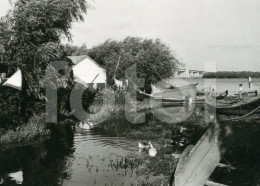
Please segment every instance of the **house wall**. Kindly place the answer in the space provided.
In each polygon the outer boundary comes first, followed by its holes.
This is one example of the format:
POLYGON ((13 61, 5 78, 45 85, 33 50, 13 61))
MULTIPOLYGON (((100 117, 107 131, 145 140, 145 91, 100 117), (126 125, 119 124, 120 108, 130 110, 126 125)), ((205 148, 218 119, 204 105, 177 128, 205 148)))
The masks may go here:
POLYGON ((94 82, 93 83, 98 84, 107 82, 106 71, 95 63, 95 62, 88 58, 85 59, 77 65, 73 67, 73 70, 74 78, 78 78, 82 81, 87 84, 92 82, 94 79, 94 82), (96 80, 95 78, 96 76, 96 80))
POLYGON ((190 77, 189 72, 189 70, 187 69, 179 69, 181 70, 177 70, 175 73, 175 77, 180 78, 189 78, 190 77))

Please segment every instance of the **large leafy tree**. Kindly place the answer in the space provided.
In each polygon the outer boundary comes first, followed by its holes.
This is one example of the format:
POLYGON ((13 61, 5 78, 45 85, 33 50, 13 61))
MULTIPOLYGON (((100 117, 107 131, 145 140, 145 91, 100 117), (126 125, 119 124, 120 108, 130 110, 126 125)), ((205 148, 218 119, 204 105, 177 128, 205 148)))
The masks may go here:
POLYGON ((83 16, 86 12, 89 6, 85 0, 12 0, 12 8, 7 15, 1 18, 0 25, 0 30, 1 34, 0 39, 0 48, 1 62, 9 63, 10 66, 15 67, 19 67, 24 73, 26 79, 30 86, 39 86, 39 81, 45 74, 45 70, 48 64, 52 61, 64 59, 65 57, 61 43, 62 37, 66 37, 71 40, 70 30, 72 26, 73 21, 83 21, 84 17, 83 16))
POLYGON ((154 40, 150 39, 145 39, 137 37, 128 37, 121 41, 117 41, 109 40, 89 50, 89 56, 92 58, 102 66, 106 67, 109 82, 112 83, 113 78, 115 73, 116 66, 120 56, 120 62, 119 67, 122 71, 117 71, 116 76, 117 79, 123 78, 126 76, 122 72, 133 65, 137 64, 137 77, 145 79, 146 88, 149 92, 149 85, 161 81, 161 80, 172 76, 174 71, 180 63, 179 62, 174 54, 167 45, 162 42, 158 39, 154 40))

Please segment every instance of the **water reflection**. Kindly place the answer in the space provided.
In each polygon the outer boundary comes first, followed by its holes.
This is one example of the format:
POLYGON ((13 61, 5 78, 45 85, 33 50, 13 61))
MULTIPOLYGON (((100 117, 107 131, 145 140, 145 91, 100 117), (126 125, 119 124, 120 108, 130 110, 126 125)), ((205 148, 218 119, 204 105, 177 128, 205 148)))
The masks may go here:
POLYGON ((23 185, 61 185, 64 179, 69 179, 70 175, 68 171, 70 166, 70 162, 74 152, 73 147, 73 133, 65 129, 61 131, 56 131, 57 135, 54 136, 49 140, 43 144, 31 146, 23 147, 18 147, 14 149, 0 149, 0 178, 2 178, 0 181, 5 185, 14 185, 18 184, 22 182, 23 185), (66 135, 66 138, 62 137, 66 135))
MULTIPOLYGON (((71 128, 64 128, 61 130, 55 130, 53 136, 49 140, 42 144, 24 147, 18 147, 14 149, 1 149, 0 156, 0 183, 7 185, 14 185, 18 184, 29 185, 132 185, 137 185, 144 180, 153 181, 158 177, 153 177, 149 178, 142 175, 138 175, 138 169, 143 167, 143 161, 149 156, 147 151, 139 152, 137 141, 123 138, 104 135, 99 133, 94 133, 87 129, 76 127, 76 131, 72 132, 71 128)), ((159 145, 155 143, 155 146, 159 145)))
POLYGON ((71 167, 72 172, 71 177, 64 182, 65 185, 129 185, 133 184, 136 185, 147 178, 143 176, 137 175, 138 168, 142 167, 143 161, 136 157, 141 156, 148 156, 148 152, 146 151, 139 152, 137 141, 118 137, 100 135, 81 128, 77 126, 74 141, 75 152, 74 155, 74 160, 71 167))

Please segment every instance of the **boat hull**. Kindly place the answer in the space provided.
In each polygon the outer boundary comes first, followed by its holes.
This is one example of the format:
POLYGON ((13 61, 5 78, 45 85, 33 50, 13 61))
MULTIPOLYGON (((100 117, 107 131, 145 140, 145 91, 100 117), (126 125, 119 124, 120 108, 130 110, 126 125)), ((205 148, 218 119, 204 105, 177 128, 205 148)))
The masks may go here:
POLYGON ((172 101, 178 100, 178 101, 185 98, 187 96, 195 98, 197 93, 197 90, 196 85, 188 85, 186 86, 180 87, 172 89, 166 89, 163 91, 158 93, 154 93, 153 95, 154 99, 161 100, 165 100, 169 101, 170 100, 174 100, 172 101))
POLYGON ((255 113, 259 113, 260 109, 260 97, 257 97, 247 102, 243 102, 230 105, 225 106, 217 105, 218 106, 208 103, 207 102, 207 106, 210 112, 215 112, 219 114, 234 115, 244 115, 248 114, 252 112, 255 113))

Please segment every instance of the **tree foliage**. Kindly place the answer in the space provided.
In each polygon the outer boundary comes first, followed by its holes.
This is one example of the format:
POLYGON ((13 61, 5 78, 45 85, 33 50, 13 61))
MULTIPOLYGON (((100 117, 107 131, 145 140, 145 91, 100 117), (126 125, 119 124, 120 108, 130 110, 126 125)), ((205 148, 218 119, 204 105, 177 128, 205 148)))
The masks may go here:
POLYGON ((174 71, 179 64, 179 62, 169 47, 158 39, 154 40, 150 39, 145 39, 137 37, 128 37, 121 41, 108 40, 105 42, 89 50, 88 55, 107 70, 108 82, 112 84, 113 77, 115 73, 116 66, 120 56, 120 63, 119 65, 120 71, 117 71, 116 75, 116 79, 125 78, 125 74, 121 72, 136 64, 137 66, 137 78, 144 78, 146 85, 149 85, 157 82, 161 80, 172 76, 174 71))
POLYGON ((34 86, 39 84, 39 80, 45 75, 45 70, 48 64, 53 61, 64 59, 65 55, 62 47, 60 43, 62 36, 64 36, 71 40, 70 28, 71 29, 73 21, 83 21, 83 14, 87 11, 88 5, 85 0, 16 0, 12 2, 12 8, 7 15, 1 18, 0 25, 0 30, 1 34, 0 41, 0 48, 1 62, 9 63, 10 66, 15 67, 19 67, 23 72, 26 77, 26 79, 30 86, 34 86))
POLYGON ((204 74, 203 77, 204 78, 248 78, 248 76, 251 76, 253 78, 260 78, 260 72, 241 71, 240 72, 230 71, 221 71, 217 72, 209 72, 204 74))
POLYGON ((79 47, 80 46, 76 46, 68 44, 63 45, 64 51, 67 57, 68 56, 74 56, 87 55, 88 51, 86 44, 84 43, 83 45, 79 47))

